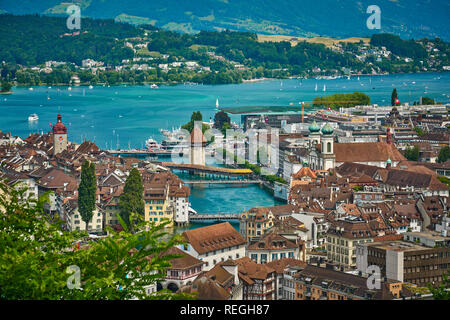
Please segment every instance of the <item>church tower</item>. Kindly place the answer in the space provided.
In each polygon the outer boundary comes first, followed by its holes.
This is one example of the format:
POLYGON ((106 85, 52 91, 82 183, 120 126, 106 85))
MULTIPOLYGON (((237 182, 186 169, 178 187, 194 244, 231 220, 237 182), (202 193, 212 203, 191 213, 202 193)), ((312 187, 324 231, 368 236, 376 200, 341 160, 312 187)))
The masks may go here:
POLYGON ((190 136, 190 162, 191 164, 200 165, 205 165, 205 159, 206 139, 203 134, 201 128, 195 126, 190 136))
POLYGON ((322 134, 321 143, 321 153, 323 162, 322 164, 323 170, 335 169, 334 141, 333 128, 332 128, 328 122, 327 122, 325 126, 321 129, 322 134))
POLYGON ((308 128, 310 132, 309 137, 310 141, 312 145, 320 144, 320 138, 321 140, 320 133, 320 128, 314 119, 313 123, 308 127, 308 128))
POLYGON ((67 149, 68 142, 67 139, 67 130, 66 126, 62 123, 62 117, 59 113, 57 117, 57 122, 53 127, 52 129, 53 133, 53 155, 54 155, 58 154, 67 149))

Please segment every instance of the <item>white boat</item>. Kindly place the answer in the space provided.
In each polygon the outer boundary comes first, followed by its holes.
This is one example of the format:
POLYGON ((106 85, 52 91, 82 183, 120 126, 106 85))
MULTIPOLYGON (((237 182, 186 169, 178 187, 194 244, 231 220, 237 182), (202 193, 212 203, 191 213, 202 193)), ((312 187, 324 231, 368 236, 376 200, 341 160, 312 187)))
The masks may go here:
POLYGON ((315 86, 315 91, 319 90, 318 89, 317 83, 315 86))
POLYGON ((326 89, 326 85, 324 85, 323 90, 325 93, 326 89))
POLYGON ((216 102, 216 110, 220 109, 219 108, 219 102, 217 97, 216 102))
POLYGON ((31 87, 28 89, 31 91, 35 90, 31 87))
POLYGON ((150 138, 146 140, 145 145, 147 149, 152 150, 161 149, 161 147, 154 139, 150 138))
POLYGON ((31 114, 30 116, 29 114, 28 121, 37 121, 39 118, 37 114, 31 114))
POLYGON ((155 84, 153 84, 149 87, 153 89, 158 89, 158 86, 155 84))
POLYGON ((68 90, 71 91, 73 89, 70 87, 68 87, 68 90))
POLYGON ((90 84, 89 89, 93 89, 93 86, 91 85, 90 84))

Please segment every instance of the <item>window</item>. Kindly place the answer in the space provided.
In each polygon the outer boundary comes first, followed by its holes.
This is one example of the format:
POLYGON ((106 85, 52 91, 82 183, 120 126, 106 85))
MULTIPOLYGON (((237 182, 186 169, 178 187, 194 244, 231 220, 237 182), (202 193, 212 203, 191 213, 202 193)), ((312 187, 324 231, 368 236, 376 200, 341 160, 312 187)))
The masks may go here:
POLYGON ((257 261, 257 254, 251 254, 251 260, 255 261, 256 263, 257 261))
POLYGON ((272 260, 277 260, 278 258, 278 254, 277 253, 273 253, 272 256, 272 260))

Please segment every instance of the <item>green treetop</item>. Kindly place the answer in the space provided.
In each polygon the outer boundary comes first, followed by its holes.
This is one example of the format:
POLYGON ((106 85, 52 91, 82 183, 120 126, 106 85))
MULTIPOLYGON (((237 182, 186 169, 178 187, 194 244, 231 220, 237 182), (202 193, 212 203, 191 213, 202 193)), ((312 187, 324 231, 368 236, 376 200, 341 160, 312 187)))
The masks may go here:
POLYGON ((398 99, 398 96, 396 88, 394 88, 391 95, 391 105, 394 106, 399 104, 396 104, 395 100, 398 99))
POLYGON ((95 174, 95 164, 88 161, 85 161, 82 166, 81 175, 81 179, 80 184, 78 190, 78 210, 80 214, 82 219, 86 224, 86 230, 90 230, 88 228, 89 221, 91 220, 96 207, 96 198, 97 182, 95 174))
POLYGON ((438 156, 437 162, 441 163, 450 160, 450 147, 448 146, 446 146, 442 148, 441 149, 438 156))
POLYGON ((192 295, 176 294, 164 290, 148 295, 145 288, 165 279, 167 269, 171 267, 170 260, 181 257, 181 255, 163 255, 171 247, 185 243, 180 235, 169 236, 163 231, 167 221, 157 226, 143 221, 136 217, 138 221, 133 228, 136 232, 132 233, 119 217, 124 230, 118 233, 108 227, 109 237, 89 241, 79 251, 76 247, 77 242, 87 236, 87 232, 73 232, 62 230, 61 226, 64 222, 47 214, 44 210, 44 203, 48 201, 47 196, 37 200, 26 199, 26 190, 17 190, 0 183, 0 299, 15 300, 124 300, 136 298, 141 300, 146 299, 193 299, 192 295))
POLYGON ((132 213, 144 216, 145 211, 145 207, 143 199, 143 184, 141 175, 139 171, 135 168, 133 168, 125 182, 124 191, 119 200, 119 207, 120 215, 127 225, 130 225, 130 217, 132 213))
POLYGON ((11 83, 7 82, 8 81, 3 81, 1 85, 1 92, 10 92, 12 87, 11 83))

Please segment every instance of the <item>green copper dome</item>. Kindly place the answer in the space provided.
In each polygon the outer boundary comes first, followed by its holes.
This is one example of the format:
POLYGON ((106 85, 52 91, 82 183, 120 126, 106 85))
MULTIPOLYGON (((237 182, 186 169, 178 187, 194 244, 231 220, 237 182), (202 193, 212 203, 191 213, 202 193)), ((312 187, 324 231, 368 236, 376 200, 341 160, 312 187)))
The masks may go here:
POLYGON ((312 124, 309 126, 309 130, 311 133, 315 133, 320 131, 320 127, 318 125, 315 120, 314 120, 312 124))
POLYGON ((323 128, 322 128, 321 132, 325 135, 329 135, 333 134, 333 129, 328 122, 327 122, 323 128))

